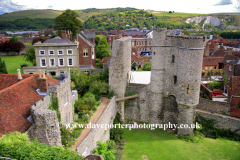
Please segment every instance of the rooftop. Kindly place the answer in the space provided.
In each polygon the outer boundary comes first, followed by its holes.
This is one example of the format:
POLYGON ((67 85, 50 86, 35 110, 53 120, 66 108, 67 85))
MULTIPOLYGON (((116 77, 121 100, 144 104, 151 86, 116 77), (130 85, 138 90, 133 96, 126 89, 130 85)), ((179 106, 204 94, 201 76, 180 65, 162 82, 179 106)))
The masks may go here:
MULTIPOLYGON (((38 94, 37 90, 38 88, 37 84, 37 80, 40 76, 36 74, 22 74, 22 79, 21 81, 17 81, 18 75, 13 74, 6 75, 8 74, 1 74, 0 77, 0 111, 1 109, 0 115, 1 119, 0 120, 0 137, 3 133, 7 132, 11 132, 15 131, 24 132, 27 130, 31 123, 27 119, 31 114, 30 106, 34 105, 34 104, 45 96, 38 94)), ((48 76, 45 77, 48 79, 48 85, 50 86, 54 86, 60 83, 61 82, 48 76)))

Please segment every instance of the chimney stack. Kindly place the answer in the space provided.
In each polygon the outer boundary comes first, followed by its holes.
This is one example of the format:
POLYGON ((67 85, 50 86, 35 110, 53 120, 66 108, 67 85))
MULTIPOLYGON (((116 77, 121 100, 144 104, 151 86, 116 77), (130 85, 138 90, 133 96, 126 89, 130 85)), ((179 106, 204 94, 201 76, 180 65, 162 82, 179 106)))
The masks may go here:
POLYGON ((45 75, 45 71, 39 71, 39 77, 37 83, 38 87, 40 90, 40 92, 47 92, 48 88, 48 81, 45 75))
POLYGON ((209 48, 211 44, 212 43, 208 43, 206 47, 205 54, 206 57, 209 57, 209 48))
POLYGON ((230 47, 228 48, 227 49, 227 55, 232 55, 232 51, 233 49, 234 48, 230 47))
POLYGON ((63 39, 67 38, 66 33, 65 29, 64 31, 63 29, 61 32, 61 35, 63 39))
POLYGON ((218 49, 218 43, 215 43, 214 46, 214 51, 215 53, 218 49))
POLYGON ((221 43, 220 50, 221 51, 223 51, 224 50, 223 43, 221 43))
POLYGON ((17 72, 18 76, 17 80, 20 81, 23 79, 21 75, 20 69, 17 69, 17 72))

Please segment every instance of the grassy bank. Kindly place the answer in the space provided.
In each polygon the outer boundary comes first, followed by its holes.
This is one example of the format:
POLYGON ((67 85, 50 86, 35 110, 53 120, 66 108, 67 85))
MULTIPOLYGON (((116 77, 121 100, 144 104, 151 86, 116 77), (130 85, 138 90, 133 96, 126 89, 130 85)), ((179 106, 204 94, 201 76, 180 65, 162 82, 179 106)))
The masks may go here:
POLYGON ((223 159, 240 160, 240 142, 235 141, 231 141, 224 139, 220 138, 214 139, 208 138, 204 138, 202 142, 196 143, 187 142, 179 139, 173 133, 169 133, 165 131, 161 130, 157 130, 153 131, 149 130, 139 130, 135 129, 131 131, 127 130, 126 135, 126 143, 123 151, 123 155, 122 160, 136 160, 143 159, 144 155, 150 160, 162 159, 163 160, 170 160, 174 159, 183 160, 203 160, 207 159, 216 160, 223 159))

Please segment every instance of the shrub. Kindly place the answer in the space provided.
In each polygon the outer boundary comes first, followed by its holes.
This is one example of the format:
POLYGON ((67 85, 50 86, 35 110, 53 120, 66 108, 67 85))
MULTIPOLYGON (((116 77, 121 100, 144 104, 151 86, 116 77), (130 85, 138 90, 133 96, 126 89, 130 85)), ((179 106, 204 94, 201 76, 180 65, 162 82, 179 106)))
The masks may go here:
POLYGON ((13 133, 3 135, 0 139, 0 155, 6 157, 8 157, 12 159, 68 159, 83 160, 83 157, 79 156, 75 151, 68 149, 63 148, 62 146, 48 145, 44 143, 38 143, 38 141, 37 140, 33 141, 29 141, 26 133, 15 132, 11 132, 13 133))
POLYGON ((125 94, 125 96, 130 96, 135 95, 135 92, 133 91, 134 92, 130 91, 126 91, 125 94))
POLYGON ((146 62, 143 67, 143 70, 146 71, 151 71, 151 62, 146 62))
POLYGON ((20 65, 21 68, 26 67, 28 67, 28 64, 26 63, 24 63, 20 65))
POLYGON ((107 94, 107 98, 110 99, 115 95, 114 91, 113 90, 111 91, 107 94))
POLYGON ((213 81, 208 84, 208 88, 215 89, 220 89, 221 87, 221 83, 220 83, 215 80, 211 80, 213 81))
POLYGON ((93 153, 96 154, 102 155, 104 159, 105 160, 115 160, 115 154, 116 152, 114 148, 115 144, 115 142, 110 140, 110 143, 109 141, 105 142, 99 141, 97 143, 98 148, 93 149, 93 153))

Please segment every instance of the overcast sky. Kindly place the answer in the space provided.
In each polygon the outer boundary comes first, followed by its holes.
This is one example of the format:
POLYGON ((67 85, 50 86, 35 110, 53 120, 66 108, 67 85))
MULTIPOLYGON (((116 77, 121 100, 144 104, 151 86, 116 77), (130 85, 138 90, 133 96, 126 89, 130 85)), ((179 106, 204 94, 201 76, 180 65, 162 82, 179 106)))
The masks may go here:
POLYGON ((106 8, 127 7, 133 7, 139 9, 162 11, 170 11, 190 13, 208 13, 231 12, 240 12, 240 0, 88 0, 58 0, 4 0, 0 0, 0 14, 22 10, 31 9, 46 9, 63 10, 70 9, 75 10, 79 9, 96 8, 102 9, 106 8))

